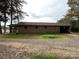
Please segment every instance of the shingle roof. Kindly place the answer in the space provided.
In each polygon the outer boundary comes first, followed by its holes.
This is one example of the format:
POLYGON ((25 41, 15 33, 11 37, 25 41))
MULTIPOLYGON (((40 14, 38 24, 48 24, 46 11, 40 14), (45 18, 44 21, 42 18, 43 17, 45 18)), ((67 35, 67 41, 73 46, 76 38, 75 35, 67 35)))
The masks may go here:
POLYGON ((15 25, 22 25, 20 26, 25 25, 29 25, 34 26, 32 25, 44 26, 70 26, 70 24, 58 23, 49 23, 37 22, 21 22, 18 24, 15 25))

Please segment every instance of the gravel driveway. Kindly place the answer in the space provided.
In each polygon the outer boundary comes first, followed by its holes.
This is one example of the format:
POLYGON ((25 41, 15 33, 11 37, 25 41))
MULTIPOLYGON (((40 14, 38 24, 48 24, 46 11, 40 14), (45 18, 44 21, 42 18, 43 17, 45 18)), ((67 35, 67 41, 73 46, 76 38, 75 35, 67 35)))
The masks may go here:
POLYGON ((67 39, 69 40, 65 39, 54 39, 44 40, 40 40, 36 39, 38 40, 34 39, 29 39, 17 40, 9 39, 5 40, 5 39, 0 40, 0 45, 10 46, 14 47, 18 49, 20 49, 21 52, 22 50, 23 56, 25 52, 29 54, 27 55, 34 54, 55 54, 59 56, 68 57, 72 57, 74 59, 79 59, 79 40, 78 36, 73 39, 67 39))

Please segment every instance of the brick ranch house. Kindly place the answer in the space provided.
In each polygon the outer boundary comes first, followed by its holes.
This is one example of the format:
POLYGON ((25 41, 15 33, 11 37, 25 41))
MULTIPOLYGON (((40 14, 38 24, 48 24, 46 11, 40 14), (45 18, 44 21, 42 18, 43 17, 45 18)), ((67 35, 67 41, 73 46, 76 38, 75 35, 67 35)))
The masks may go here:
POLYGON ((30 22, 21 22, 18 24, 9 25, 12 26, 12 32, 15 33, 70 33, 71 32, 71 28, 70 24, 66 24, 58 23, 44 23, 30 22))

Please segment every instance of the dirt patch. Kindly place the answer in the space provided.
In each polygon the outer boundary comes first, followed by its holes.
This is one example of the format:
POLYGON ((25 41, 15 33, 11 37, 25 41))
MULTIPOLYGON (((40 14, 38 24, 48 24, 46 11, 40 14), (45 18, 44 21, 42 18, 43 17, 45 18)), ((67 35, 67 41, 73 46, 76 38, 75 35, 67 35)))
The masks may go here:
POLYGON ((72 39, 78 39, 79 38, 79 34, 71 33, 73 34, 67 34, 67 36, 68 36, 72 39))

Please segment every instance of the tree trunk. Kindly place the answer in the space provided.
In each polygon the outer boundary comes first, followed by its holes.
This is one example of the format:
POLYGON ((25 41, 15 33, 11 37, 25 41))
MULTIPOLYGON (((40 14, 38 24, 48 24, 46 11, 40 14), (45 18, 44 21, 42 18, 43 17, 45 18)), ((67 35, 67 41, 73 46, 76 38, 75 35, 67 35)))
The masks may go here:
POLYGON ((6 34, 6 11, 4 14, 4 34, 6 34))
POLYGON ((16 5, 17 13, 17 20, 19 24, 19 14, 18 7, 16 5))
POLYGON ((10 29, 10 33, 12 33, 12 22, 13 18, 12 15, 13 17, 12 10, 12 0, 11 1, 11 11, 10 9, 11 13, 11 16, 10 14, 11 19, 11 23, 10 26, 11 24, 10 29))
POLYGON ((19 15, 17 11, 18 21, 19 24, 19 15))
POLYGON ((12 10, 11 12, 11 22, 10 26, 11 24, 10 29, 10 33, 12 33, 12 10))
POLYGON ((18 20, 17 18, 19 24, 19 13, 17 11, 18 20))
POLYGON ((79 20, 79 15, 78 17, 78 22, 79 20))
POLYGON ((2 32, 1 21, 0 22, 0 34, 2 34, 2 32))

